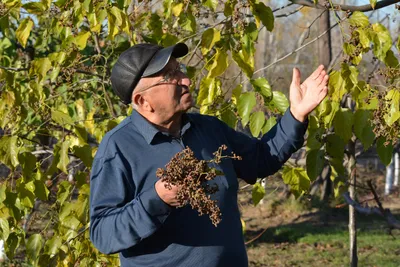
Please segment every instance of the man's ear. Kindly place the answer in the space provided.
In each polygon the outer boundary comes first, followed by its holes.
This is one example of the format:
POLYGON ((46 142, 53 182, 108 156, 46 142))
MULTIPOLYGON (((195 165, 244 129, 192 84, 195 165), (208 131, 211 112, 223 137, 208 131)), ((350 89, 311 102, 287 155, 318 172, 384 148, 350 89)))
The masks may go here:
POLYGON ((134 94, 132 98, 132 102, 139 108, 146 111, 151 112, 155 111, 154 110, 151 105, 149 101, 147 100, 148 96, 145 94, 137 93, 139 94, 134 94))

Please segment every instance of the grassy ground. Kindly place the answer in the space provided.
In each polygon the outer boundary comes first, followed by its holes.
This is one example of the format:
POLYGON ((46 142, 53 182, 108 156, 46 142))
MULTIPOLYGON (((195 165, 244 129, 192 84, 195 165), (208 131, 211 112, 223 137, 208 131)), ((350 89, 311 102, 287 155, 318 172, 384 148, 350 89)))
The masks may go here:
MULTIPOLYGON (((282 200, 276 195, 271 195, 264 204, 253 207, 246 196, 242 193, 242 215, 246 225, 245 240, 249 242, 247 246, 249 259, 249 266, 253 267, 270 266, 349 266, 348 207, 338 208, 322 207, 315 208, 315 204, 308 201, 302 203, 292 200, 282 200)), ((382 218, 377 216, 364 216, 357 213, 358 256, 359 266, 377 266, 400 267, 400 231, 396 230, 389 233, 386 221, 382 218)), ((396 218, 400 220, 400 199, 391 199, 384 202, 384 207, 390 206, 396 218)))

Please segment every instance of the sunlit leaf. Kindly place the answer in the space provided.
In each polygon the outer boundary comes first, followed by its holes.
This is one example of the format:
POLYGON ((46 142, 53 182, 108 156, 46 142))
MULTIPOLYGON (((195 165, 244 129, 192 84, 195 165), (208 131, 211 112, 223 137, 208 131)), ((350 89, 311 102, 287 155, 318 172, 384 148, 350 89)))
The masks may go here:
POLYGON ((279 91, 273 91, 273 96, 272 100, 268 103, 268 106, 273 109, 275 109, 282 114, 287 110, 289 106, 289 102, 284 93, 283 93, 279 91))
POLYGON ((26 246, 26 251, 28 256, 31 260, 36 261, 36 260, 40 254, 42 248, 43 242, 43 238, 41 234, 32 234, 27 241, 26 246))
POLYGON ((0 218, 0 240, 7 240, 8 237, 10 233, 9 224, 8 220, 5 218, 0 218))
POLYGON ((214 28, 209 28, 202 34, 201 45, 201 50, 203 55, 205 55, 214 47, 215 43, 219 41, 221 36, 220 33, 220 31, 214 28))
POLYGON ((23 5, 22 6, 28 13, 36 15, 41 15, 45 10, 46 12, 46 8, 42 3, 38 2, 30 2, 23 5))
POLYGON ((369 120, 371 116, 371 112, 369 110, 359 109, 355 112, 354 117, 354 132, 356 136, 361 142, 363 144, 364 150, 367 150, 372 144, 375 138, 371 124, 369 120))
POLYGON ((392 39, 390 33, 387 29, 386 27, 379 23, 374 23, 376 24, 372 24, 372 31, 369 32, 371 32, 372 40, 374 44, 373 49, 373 51, 376 57, 380 60, 384 62, 386 57, 386 54, 391 47, 392 45, 392 39))
POLYGON ((253 205, 255 206, 264 198, 265 194, 265 188, 258 182, 253 185, 252 194, 253 205))
POLYGON ((256 2, 252 4, 251 3, 251 8, 255 17, 263 23, 266 27, 268 31, 272 31, 274 27, 274 16, 272 11, 270 7, 266 6, 264 3, 260 2, 256 2))
POLYGON ((254 92, 248 92, 242 94, 239 99, 237 107, 238 109, 239 116, 240 116, 243 127, 246 126, 249 121, 250 115, 250 114, 252 110, 256 104, 256 98, 254 92))
POLYGON ((254 137, 258 137, 263 126, 265 121, 265 116, 264 112, 260 111, 259 111, 252 113, 250 116, 250 130, 252 134, 254 137))
POLYGON ((379 137, 376 144, 377 145, 377 149, 378 155, 383 164, 388 165, 389 165, 392 159, 393 150, 393 146, 391 143, 387 144, 386 145, 386 141, 383 137, 379 137))
POLYGON ((369 25, 369 21, 367 16, 362 12, 358 11, 355 11, 348 20, 349 24, 355 26, 366 27, 369 25))
POLYGON ((60 247, 62 243, 61 239, 56 235, 53 236, 53 237, 47 240, 44 246, 44 253, 49 255, 52 256, 57 254, 58 250, 60 247))
POLYGON ((29 36, 33 27, 34 24, 32 19, 29 17, 27 18, 25 18, 20 24, 15 34, 18 41, 19 42, 20 42, 23 47, 25 47, 29 36))
POLYGON ((334 125, 335 133, 339 135, 346 144, 349 141, 352 136, 353 118, 353 113, 348 109, 341 108, 336 114, 334 120, 334 125))
POLYGON ((378 0, 370 0, 370 1, 371 6, 374 10, 377 2, 377 1, 378 0))
POLYGON ((254 88, 256 92, 257 92, 261 93, 264 97, 269 98, 273 97, 272 96, 272 91, 268 81, 264 78, 261 77, 254 80, 253 79, 251 80, 250 81, 254 88))
POLYGON ((90 36, 90 32, 81 31, 75 38, 75 41, 74 41, 77 46, 80 50, 83 50, 87 45, 87 41, 90 36))
POLYGON ((253 74, 254 70, 254 59, 253 55, 249 55, 245 50, 239 50, 238 52, 232 51, 232 57, 237 64, 249 78, 251 78, 253 74))
POLYGON ((310 180, 305 170, 301 168, 298 168, 284 167, 282 172, 282 176, 284 183, 290 186, 290 191, 297 197, 298 197, 308 190, 310 186, 310 180))
POLYGON ((270 117, 265 123, 262 129, 262 134, 265 134, 266 133, 275 126, 277 122, 275 117, 270 117))
POLYGON ((228 57, 225 51, 223 50, 218 49, 216 52, 212 65, 209 68, 209 72, 208 77, 212 77, 210 78, 216 77, 220 75, 225 71, 228 66, 228 57))
POLYGON ((208 7, 214 11, 216 10, 218 4, 218 0, 203 0, 203 5, 208 7))
POLYGON ((307 155, 306 162, 307 174, 311 181, 314 181, 321 173, 324 167, 325 161, 324 155, 324 151, 317 149, 319 150, 313 150, 309 151, 307 155))
POLYGON ((65 173, 68 174, 68 171, 67 166, 69 163, 70 162, 68 153, 69 147, 69 141, 63 141, 60 148, 60 156, 59 161, 57 165, 57 168, 61 170, 65 173))
POLYGON ((68 181, 64 181, 59 184, 59 187, 57 195, 57 200, 60 204, 61 207, 63 205, 65 201, 68 197, 71 191, 72 187, 71 183, 68 182, 68 181))
POLYGON ((182 3, 179 3, 175 4, 172 8, 172 12, 175 17, 179 17, 179 16, 181 13, 183 9, 184 4, 182 3))

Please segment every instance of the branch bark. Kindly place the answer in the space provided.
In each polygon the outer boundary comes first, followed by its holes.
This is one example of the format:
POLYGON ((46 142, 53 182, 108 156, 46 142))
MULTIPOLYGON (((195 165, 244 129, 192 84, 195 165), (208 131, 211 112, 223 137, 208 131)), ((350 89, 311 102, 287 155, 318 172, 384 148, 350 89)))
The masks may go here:
POLYGON ((400 0, 385 0, 377 2, 377 3, 374 10, 370 4, 357 6, 352 5, 332 4, 333 5, 327 4, 327 6, 326 6, 319 4, 315 5, 312 0, 290 0, 292 3, 309 7, 321 9, 325 9, 327 8, 335 10, 347 11, 351 12, 358 11, 365 12, 379 9, 388 6, 392 5, 396 3, 400 2, 400 0))

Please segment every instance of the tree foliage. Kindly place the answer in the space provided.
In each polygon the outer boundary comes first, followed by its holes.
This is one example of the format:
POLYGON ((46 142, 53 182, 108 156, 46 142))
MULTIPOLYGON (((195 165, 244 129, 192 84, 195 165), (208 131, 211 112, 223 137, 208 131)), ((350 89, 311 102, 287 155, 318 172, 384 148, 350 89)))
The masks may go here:
MULTIPOLYGON (((58 265, 63 266, 97 266, 108 263, 116 266, 118 259, 115 255, 107 256, 100 254, 92 245, 88 237, 89 217, 89 177, 92 159, 103 136, 129 114, 131 109, 121 104, 112 92, 109 80, 111 68, 121 52, 136 43, 151 42, 166 46, 179 42, 186 42, 192 49, 185 59, 193 85, 192 91, 196 98, 196 107, 200 113, 216 116, 232 127, 248 127, 255 138, 268 131, 276 122, 276 118, 288 108, 289 103, 283 92, 272 89, 266 77, 252 78, 255 71, 255 47, 260 29, 265 27, 269 31, 274 30, 274 14, 271 8, 260 1, 170 0, 159 1, 53 0, 30 1, 4 0, 0 4, 0 89, 0 127, 4 133, 0 139, 0 161, 10 169, 9 175, 0 182, 0 238, 6 241, 6 254, 11 259, 20 252, 32 264, 40 266, 58 265), (226 78, 228 71, 232 65, 238 66, 236 76, 226 78), (244 88, 238 78, 250 82, 252 89, 244 88), (46 212, 39 212, 41 205, 46 207, 46 212)), ((349 30, 343 48, 345 55, 340 66, 330 73, 329 96, 310 117, 307 138, 307 168, 285 166, 282 172, 284 182, 290 185, 293 193, 298 196, 308 191, 311 182, 321 173, 326 162, 332 166, 337 194, 345 186, 346 174, 343 164, 346 142, 352 138, 360 140, 366 150, 376 142, 381 161, 387 164, 393 148, 392 144, 399 136, 400 105, 399 64, 395 49, 400 50, 400 39, 392 37, 384 25, 371 21, 362 12, 355 12, 340 25, 349 30), (367 53, 372 53, 376 59, 386 65, 380 71, 386 83, 382 88, 359 79, 359 64, 367 53), (343 100, 350 96, 354 103, 354 109, 345 106, 343 100)), ((265 192, 256 184, 253 197, 257 203, 265 192)))

